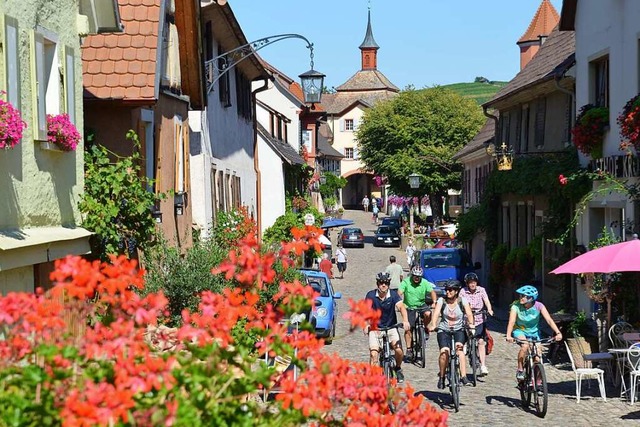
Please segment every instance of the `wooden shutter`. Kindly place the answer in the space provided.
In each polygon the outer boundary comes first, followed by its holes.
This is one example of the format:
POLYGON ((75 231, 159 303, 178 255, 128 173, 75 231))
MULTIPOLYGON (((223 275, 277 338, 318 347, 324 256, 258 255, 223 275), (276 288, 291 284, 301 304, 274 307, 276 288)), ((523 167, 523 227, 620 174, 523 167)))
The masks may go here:
POLYGON ((32 93, 32 100, 34 139, 43 141, 47 139, 46 110, 46 96, 45 75, 44 38, 41 34, 31 31, 30 36, 31 87, 32 93))
POLYGON ((344 131, 345 129, 345 121, 344 119, 340 119, 339 121, 340 127, 340 131, 344 131))
POLYGON ((183 165, 184 173, 184 191, 189 193, 190 187, 190 164, 189 139, 189 127, 187 123, 183 123, 182 129, 183 133, 183 159, 184 167, 183 165))
POLYGON ((75 52, 73 48, 64 45, 62 49, 63 63, 63 80, 64 110, 69 116, 71 122, 76 124, 75 79, 75 52))
MULTIPOLYGON (((162 143, 159 141, 157 148, 157 163, 155 179, 155 191, 157 195, 165 191, 162 186, 161 174, 162 162, 163 157, 165 148, 162 143)), ((162 139, 160 136, 162 135, 161 131, 162 127, 160 123, 157 123, 156 134, 160 137, 154 139, 154 146, 155 144, 155 139, 161 141, 162 139)))
POLYGON ((537 103, 536 107, 535 126, 535 134, 534 138, 535 144, 537 148, 544 146, 546 111, 546 98, 540 98, 537 103))

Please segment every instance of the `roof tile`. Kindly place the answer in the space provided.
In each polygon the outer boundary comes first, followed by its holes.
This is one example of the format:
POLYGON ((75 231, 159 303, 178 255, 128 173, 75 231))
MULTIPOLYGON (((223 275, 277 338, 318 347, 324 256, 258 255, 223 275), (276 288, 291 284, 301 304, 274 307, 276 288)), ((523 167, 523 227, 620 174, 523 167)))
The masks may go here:
POLYGON ((121 86, 119 86, 111 89, 110 97, 114 99, 120 99, 124 98, 125 90, 125 88, 121 86))
POLYGON ((138 61, 132 61, 128 63, 128 72, 135 75, 135 74, 139 74, 143 71, 142 68, 142 62, 138 61))
POLYGON ((83 60, 86 61, 93 61, 96 57, 96 50, 94 49, 88 49, 86 53, 83 57, 83 60))
POLYGON ((119 86, 120 82, 120 76, 116 74, 107 74, 106 79, 106 86, 111 88, 119 86))
POLYGON ((106 61, 102 63, 101 71, 106 74, 113 74, 114 72, 115 66, 115 62, 113 61, 106 61))
POLYGON ((123 34, 118 36, 116 42, 117 42, 117 46, 122 48, 126 48, 130 47, 131 43, 131 36, 127 34, 123 34))
POLYGON ((142 72, 148 75, 155 73, 156 67, 156 62, 146 61, 142 63, 142 72))
POLYGON ((140 48, 144 46, 145 36, 136 34, 137 35, 132 36, 131 41, 131 47, 136 48, 140 48))
POLYGON ((111 60, 118 61, 123 59, 123 49, 121 48, 111 48, 109 52, 109 59, 111 60))
MULTIPOLYGON (((130 22, 134 20, 134 14, 135 10, 134 6, 128 5, 121 5, 120 8, 120 12, 121 20, 124 22, 130 22)), ((124 32, 128 31, 126 27, 124 32)))
POLYGON ((128 63, 124 61, 116 61, 115 64, 114 72, 118 74, 124 74, 128 72, 128 63))
POLYGON ((125 88, 124 89, 124 94, 123 98, 132 99, 139 99, 140 97, 140 87, 130 86, 125 88))
POLYGON ((123 49, 123 60, 128 61, 132 61, 136 59, 136 49, 128 47, 123 49))
MULTIPOLYGON (((108 60, 109 58, 109 49, 101 48, 99 49, 84 49, 83 52, 87 52, 87 51, 91 50, 95 51, 95 60, 97 61, 101 61, 108 60)), ((88 60, 84 58, 84 54, 83 56, 83 61, 88 61, 88 60)))
POLYGON ((147 86, 143 88, 141 88, 140 94, 141 98, 147 98, 151 99, 154 98, 155 94, 155 88, 151 86, 147 86))
POLYGON ((120 75, 120 84, 122 87, 126 87, 134 85, 133 84, 133 77, 135 77, 131 74, 128 73, 120 75))
POLYGON ((118 46, 118 40, 121 36, 120 35, 110 34, 106 34, 104 37, 104 47, 108 48, 112 48, 118 46))
POLYGON ((86 73, 89 74, 98 74, 101 70, 101 64, 102 63, 93 61, 94 62, 88 62, 87 65, 86 73))
POLYGON ((97 88, 104 87, 105 85, 106 79, 106 75, 102 74, 97 74, 93 76, 93 86, 95 86, 97 88))
POLYGON ((127 24, 126 33, 132 35, 130 36, 135 36, 139 34, 140 22, 136 21, 132 21, 128 23, 127 24))
POLYGON ((156 48, 157 44, 158 44, 158 40, 153 37, 146 37, 145 40, 145 47, 150 48, 156 48))
POLYGON ((147 85, 147 76, 143 74, 136 74, 138 75, 134 75, 133 81, 133 85, 137 87, 145 87, 143 86, 147 85))
POLYGON ((151 57, 151 50, 148 48, 138 48, 140 49, 136 49, 136 60, 143 61, 147 61, 155 59, 151 57))
POLYGON ((139 21, 146 21, 147 19, 148 8, 146 7, 136 7, 135 9, 134 16, 134 20, 139 21))
POLYGON ((100 87, 99 89, 98 87, 95 93, 95 96, 99 98, 110 98, 111 94, 111 89, 107 87, 100 87))
POLYGON ((146 36, 148 35, 152 35, 154 31, 154 26, 152 22, 148 21, 146 22, 140 22, 139 28, 139 32, 138 34, 146 36))

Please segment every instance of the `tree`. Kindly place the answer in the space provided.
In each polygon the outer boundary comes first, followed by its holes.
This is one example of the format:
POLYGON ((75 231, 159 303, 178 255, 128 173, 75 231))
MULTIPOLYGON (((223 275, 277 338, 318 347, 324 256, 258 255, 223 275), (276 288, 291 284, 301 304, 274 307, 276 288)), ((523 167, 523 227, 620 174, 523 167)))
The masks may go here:
POLYGON ((442 201, 449 189, 461 189, 461 165, 452 160, 452 156, 477 133, 484 121, 480 107, 471 99, 467 99, 452 91, 441 87, 434 87, 422 90, 405 90, 396 97, 388 101, 380 102, 366 112, 356 134, 361 158, 367 169, 376 173, 387 177, 391 190, 398 194, 417 196, 428 194, 430 198, 434 219, 439 222, 443 213, 442 201), (409 188, 408 176, 415 172, 421 176, 420 188, 416 190, 409 188))

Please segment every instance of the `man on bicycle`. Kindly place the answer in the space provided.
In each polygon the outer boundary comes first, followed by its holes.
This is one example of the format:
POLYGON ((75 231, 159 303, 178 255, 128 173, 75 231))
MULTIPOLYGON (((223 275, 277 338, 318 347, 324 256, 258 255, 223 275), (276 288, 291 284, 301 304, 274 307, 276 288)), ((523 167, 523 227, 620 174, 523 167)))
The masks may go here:
POLYGON ((486 356, 486 326, 485 315, 478 312, 485 308, 488 314, 493 316, 493 310, 487 294, 484 288, 478 285, 478 275, 472 272, 465 275, 464 279, 466 287, 461 290, 460 295, 469 302, 471 309, 476 312, 474 317, 475 329, 475 333, 474 338, 477 338, 480 367, 480 375, 488 375, 488 369, 485 362, 486 356))
MULTIPOLYGON (((373 308, 381 311, 381 316, 378 322, 377 328, 385 328, 397 324, 396 308, 400 311, 402 317, 403 327, 405 330, 409 330, 409 325, 406 308, 396 290, 389 289, 390 283, 390 277, 388 273, 384 272, 379 272, 376 277, 376 281, 377 289, 371 290, 366 294, 365 299, 371 300, 373 308)), ((396 378, 399 384, 404 382, 404 376, 401 368, 401 364, 404 356, 400 340, 399 334, 397 329, 393 329, 388 332, 389 341, 394 350, 396 362, 396 378)), ((369 338, 370 360, 370 364, 374 365, 378 363, 378 354, 381 348, 382 342, 381 333, 367 325, 364 332, 369 338)))
MULTIPOLYGON (((433 284, 423 278, 423 270, 420 266, 416 266, 411 269, 410 276, 402 281, 398 289, 398 293, 403 300, 408 312, 408 318, 411 329, 405 329, 404 333, 407 351, 407 358, 413 359, 412 348, 412 337, 411 330, 415 327, 416 321, 417 309, 427 305, 433 308, 437 299, 433 284)), ((423 314, 423 325, 428 325, 431 318, 431 312, 426 310, 423 314)))
POLYGON ((437 337, 440 350, 439 363, 439 377, 437 385, 438 389, 444 389, 446 368, 449 362, 449 353, 454 349, 451 349, 451 336, 453 336, 460 363, 461 383, 465 385, 471 384, 466 375, 466 362, 463 347, 466 341, 465 324, 465 318, 472 333, 475 333, 475 327, 471 309, 467 301, 459 296, 462 285, 458 280, 453 279, 448 281, 445 286, 445 297, 438 299, 434 310, 435 314, 432 318, 428 328, 430 332, 438 328, 437 337))
POLYGON ((525 285, 516 290, 519 299, 511 305, 510 314, 506 334, 506 340, 513 343, 515 339, 520 340, 520 350, 518 356, 516 380, 521 381, 525 378, 524 369, 524 359, 528 351, 529 344, 525 341, 528 339, 540 340, 539 325, 540 315, 544 318, 547 323, 555 333, 555 341, 561 341, 562 335, 546 308, 541 302, 537 301, 538 295, 538 290, 533 286, 529 285, 525 285))

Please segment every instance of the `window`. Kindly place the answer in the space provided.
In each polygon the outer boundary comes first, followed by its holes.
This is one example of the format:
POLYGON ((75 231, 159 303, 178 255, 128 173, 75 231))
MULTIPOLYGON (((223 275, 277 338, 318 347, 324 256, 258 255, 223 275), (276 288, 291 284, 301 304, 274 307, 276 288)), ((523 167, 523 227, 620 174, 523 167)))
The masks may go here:
POLYGON ((175 154, 175 169, 174 192, 188 192, 189 171, 188 158, 189 153, 188 148, 188 144, 187 125, 183 123, 182 119, 178 116, 174 116, 174 132, 175 154))
POLYGON ((354 149, 350 147, 344 149, 344 154, 346 159, 354 159, 354 149))
POLYGON ((593 78, 593 103, 597 106, 609 107, 609 57, 607 56, 592 62, 591 67, 593 78))
POLYGON ((503 141, 508 147, 510 144, 510 115, 507 111, 507 113, 502 114, 500 118, 501 124, 501 134, 500 136, 501 138, 500 145, 503 141))
MULTIPOLYGON (((219 99, 224 108, 231 106, 230 89, 229 72, 227 72, 219 78, 218 83, 219 95, 219 99)), ((218 70, 219 76, 225 69, 226 71, 227 61, 225 57, 220 57, 218 60, 218 70)), ((222 46, 220 44, 218 51, 221 56, 224 52, 222 46)))
POLYGON ((345 119, 344 122, 344 130, 347 131, 354 131, 354 123, 353 119, 345 119))
MULTIPOLYGON (((143 144, 145 156, 145 175, 148 181, 156 179, 155 172, 155 160, 154 127, 154 123, 153 110, 141 109, 141 126, 144 134, 140 135, 143 144)), ((155 192, 156 183, 153 184, 147 183, 147 190, 151 192, 155 192)))
POLYGON ((16 19, 5 15, 0 15, 0 27, 2 43, 1 45, 3 62, 4 63, 2 88, 6 93, 6 100, 13 105, 16 109, 20 109, 20 75, 19 52, 19 42, 18 23, 16 19))
POLYGON ((249 120, 252 118, 252 106, 251 85, 247 78, 236 68, 235 75, 236 91, 237 111, 239 116, 249 120))
POLYGON ((520 138, 520 152, 525 153, 528 151, 529 137, 529 105, 523 105, 521 112, 521 122, 520 129, 521 133, 520 138))
POLYGON ((540 149, 544 147, 545 139, 546 113, 546 98, 540 98, 536 104, 534 136, 534 141, 536 148, 540 149))
POLYGON ((45 29, 38 27, 37 31, 31 33, 30 48, 31 52, 32 90, 34 95, 33 110, 34 140, 46 140, 47 134, 46 114, 60 115, 61 81, 65 81, 60 71, 56 35, 45 29))

